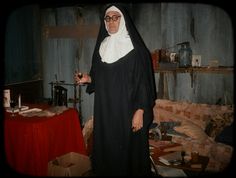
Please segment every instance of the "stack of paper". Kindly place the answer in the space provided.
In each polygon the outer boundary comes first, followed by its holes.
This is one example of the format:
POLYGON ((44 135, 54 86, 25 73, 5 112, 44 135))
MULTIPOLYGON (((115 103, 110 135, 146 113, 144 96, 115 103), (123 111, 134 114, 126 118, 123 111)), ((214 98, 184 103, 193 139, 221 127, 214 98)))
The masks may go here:
POLYGON ((33 108, 23 111, 19 112, 19 114, 23 114, 27 113, 38 112, 42 111, 42 109, 38 108, 33 108))

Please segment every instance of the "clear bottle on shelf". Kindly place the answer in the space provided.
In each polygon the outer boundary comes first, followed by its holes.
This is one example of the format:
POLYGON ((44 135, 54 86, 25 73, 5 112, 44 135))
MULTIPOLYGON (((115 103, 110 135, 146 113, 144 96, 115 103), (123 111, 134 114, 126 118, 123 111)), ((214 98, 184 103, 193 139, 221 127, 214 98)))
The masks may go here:
POLYGON ((179 50, 179 67, 190 67, 192 62, 192 50, 190 46, 190 42, 184 42, 182 43, 176 44, 181 46, 179 50))

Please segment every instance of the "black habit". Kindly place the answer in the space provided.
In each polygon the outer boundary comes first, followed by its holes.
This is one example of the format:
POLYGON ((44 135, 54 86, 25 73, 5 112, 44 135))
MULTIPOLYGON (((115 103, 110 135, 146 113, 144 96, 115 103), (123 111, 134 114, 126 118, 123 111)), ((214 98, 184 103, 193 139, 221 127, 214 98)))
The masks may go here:
MULTIPOLYGON (((152 109, 156 98, 155 93, 154 76, 152 68, 151 57, 149 52, 126 11, 121 5, 115 5, 123 14, 130 37, 134 47, 128 54, 117 61, 110 64, 102 62, 99 53, 99 48, 101 43, 108 34, 105 28, 104 20, 105 10, 101 18, 101 24, 93 56, 90 74, 92 81, 87 88, 87 93, 95 92, 94 99, 94 126, 93 139, 92 162, 92 167, 95 175, 149 175, 151 170, 149 156, 148 131, 149 124, 152 122, 153 116, 153 111, 152 109), (144 109, 143 128, 136 132, 132 132, 132 119, 134 114, 137 109, 144 109)), ((106 8, 107 10, 111 5, 106 8)))

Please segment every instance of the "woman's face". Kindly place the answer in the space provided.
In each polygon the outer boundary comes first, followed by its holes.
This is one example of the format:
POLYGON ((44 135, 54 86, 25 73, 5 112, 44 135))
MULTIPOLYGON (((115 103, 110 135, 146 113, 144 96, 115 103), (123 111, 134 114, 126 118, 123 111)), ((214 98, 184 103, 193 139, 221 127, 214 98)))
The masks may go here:
POLYGON ((104 18, 106 27, 107 27, 107 31, 111 34, 113 34, 117 32, 119 28, 121 14, 119 12, 115 11, 110 11, 108 12, 107 12, 104 18))

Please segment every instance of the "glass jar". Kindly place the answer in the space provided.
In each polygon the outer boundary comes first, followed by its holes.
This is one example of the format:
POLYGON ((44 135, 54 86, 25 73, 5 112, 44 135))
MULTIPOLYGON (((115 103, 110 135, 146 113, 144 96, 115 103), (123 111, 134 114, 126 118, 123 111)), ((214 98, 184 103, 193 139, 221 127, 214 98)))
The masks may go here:
POLYGON ((178 44, 182 46, 181 47, 179 50, 179 67, 187 67, 191 66, 192 58, 192 49, 190 47, 190 43, 188 42, 185 42, 178 44))

